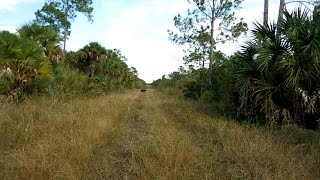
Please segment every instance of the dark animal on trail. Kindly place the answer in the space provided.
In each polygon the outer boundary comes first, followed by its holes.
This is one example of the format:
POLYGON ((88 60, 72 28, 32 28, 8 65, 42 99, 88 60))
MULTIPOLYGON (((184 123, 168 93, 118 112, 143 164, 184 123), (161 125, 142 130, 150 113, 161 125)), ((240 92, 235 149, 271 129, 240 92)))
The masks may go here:
POLYGON ((142 89, 141 92, 146 92, 147 90, 146 89, 142 89))

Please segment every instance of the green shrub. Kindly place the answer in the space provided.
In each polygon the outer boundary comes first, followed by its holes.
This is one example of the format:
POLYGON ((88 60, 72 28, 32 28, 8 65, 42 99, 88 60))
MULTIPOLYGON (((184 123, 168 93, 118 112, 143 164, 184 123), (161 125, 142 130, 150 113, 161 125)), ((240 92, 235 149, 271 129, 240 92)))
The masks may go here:
POLYGON ((213 93, 207 90, 208 91, 206 91, 200 95, 202 96, 200 97, 202 101, 207 102, 212 102, 214 97, 213 93))
POLYGON ((83 93, 89 90, 89 88, 86 75, 82 73, 78 70, 76 69, 72 69, 63 65, 57 65, 54 70, 54 74, 52 78, 51 78, 49 82, 49 86, 47 89, 47 93, 48 91, 49 95, 55 95, 53 96, 60 95, 62 96, 67 95, 75 95, 83 93))
POLYGON ((8 92, 9 91, 14 88, 15 82, 14 77, 9 75, 5 73, 0 77, 0 95, 6 95, 8 92))
POLYGON ((185 98, 188 98, 196 100, 201 96, 201 86, 198 82, 194 81, 192 81, 186 84, 184 90, 183 88, 183 93, 185 98))

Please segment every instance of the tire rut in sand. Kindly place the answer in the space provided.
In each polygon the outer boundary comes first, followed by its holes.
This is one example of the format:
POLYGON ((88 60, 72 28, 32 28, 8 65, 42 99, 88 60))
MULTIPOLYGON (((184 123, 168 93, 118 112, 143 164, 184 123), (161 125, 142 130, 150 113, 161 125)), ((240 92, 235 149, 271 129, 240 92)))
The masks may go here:
POLYGON ((140 137, 144 136, 147 132, 147 124, 140 114, 144 107, 143 102, 143 96, 141 95, 137 97, 137 98, 128 109, 127 113, 124 119, 120 125, 121 130, 118 138, 111 147, 111 150, 109 156, 110 158, 109 163, 111 163, 111 173, 108 177, 108 179, 137 179, 137 174, 132 170, 132 166, 131 164, 135 163, 136 159, 134 155, 134 147, 139 140, 140 137))
POLYGON ((82 179, 137 179, 137 174, 132 171, 131 165, 134 160, 133 150, 134 144, 138 141, 139 137, 143 136, 146 132, 147 126, 144 119, 141 118, 140 113, 144 107, 143 102, 143 94, 138 95, 134 95, 136 96, 131 104, 126 109, 123 114, 118 120, 113 133, 105 136, 105 143, 98 145, 94 153, 94 157, 92 157, 92 167, 90 168, 90 172, 86 172, 82 179))
MULTIPOLYGON (((95 174, 94 179, 184 179, 196 179, 203 170, 200 163, 201 159, 198 159, 200 149, 193 141, 186 132, 178 127, 171 116, 167 116, 162 106, 162 97, 155 91, 151 90, 146 93, 138 95, 126 111, 115 128, 115 131, 109 139, 107 143, 98 149, 99 152, 105 152, 97 157, 104 157, 103 163, 99 165, 91 172, 95 174)), ((205 174, 200 177, 205 177, 205 174)))

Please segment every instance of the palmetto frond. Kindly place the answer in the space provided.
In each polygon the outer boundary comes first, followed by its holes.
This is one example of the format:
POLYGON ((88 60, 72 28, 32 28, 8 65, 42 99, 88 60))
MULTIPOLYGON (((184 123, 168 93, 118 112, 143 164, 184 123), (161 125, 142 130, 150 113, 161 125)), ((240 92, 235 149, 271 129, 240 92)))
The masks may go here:
POLYGON ((256 98, 254 98, 257 104, 260 104, 264 111, 268 113, 266 114, 270 114, 273 112, 277 109, 277 106, 275 102, 274 101, 273 97, 277 90, 277 88, 270 84, 264 81, 260 80, 256 80, 255 86, 256 85, 255 89, 252 95, 255 97, 256 98))
POLYGON ((62 37, 59 34, 55 29, 55 28, 48 26, 42 26, 35 23, 30 23, 32 24, 27 24, 18 29, 19 36, 23 38, 30 39, 31 39, 38 43, 43 47, 45 48, 51 45, 52 46, 57 46, 62 41, 62 37))
POLYGON ((257 23, 257 22, 253 24, 254 26, 252 33, 255 38, 260 41, 273 40, 273 42, 276 38, 276 25, 275 23, 271 24, 265 24, 257 23))
POLYGON ((4 31, 0 32, 0 68, 3 69, 3 68, 10 69, 10 71, 13 76, 14 81, 16 84, 12 87, 15 88, 11 91, 15 94, 17 100, 21 95, 23 90, 33 79, 37 77, 46 76, 50 75, 51 71, 49 64, 45 61, 45 57, 43 48, 39 46, 39 44, 32 40, 21 38, 14 34, 4 31))
POLYGON ((58 62, 60 57, 63 55, 62 51, 59 47, 59 43, 63 40, 59 34, 53 27, 47 26, 42 26, 35 23, 31 23, 33 24, 28 24, 23 26, 18 30, 19 36, 29 41, 32 40, 32 41, 37 43, 38 45, 39 46, 43 48, 45 54, 49 60, 49 61, 54 62, 58 62))
POLYGON ((288 79, 288 84, 307 91, 314 90, 318 89, 320 84, 319 82, 320 76, 319 70, 320 70, 319 62, 320 54, 320 21, 316 18, 312 18, 308 12, 309 11, 304 11, 299 8, 297 10, 291 13, 285 11, 285 18, 281 26, 283 31, 291 45, 294 52, 292 58, 287 58, 282 64, 282 70, 286 70, 287 75, 288 79))
POLYGON ((246 98, 240 99, 241 103, 247 103, 248 97, 261 107, 264 113, 269 117, 274 118, 275 113, 282 122, 286 119, 303 117, 305 112, 312 113, 316 113, 315 109, 320 106, 320 96, 319 94, 320 86, 320 19, 317 13, 310 13, 309 11, 298 8, 291 13, 284 11, 284 18, 279 26, 279 30, 274 24, 263 24, 255 23, 252 32, 255 39, 247 43, 238 59, 243 64, 238 69, 235 76, 236 86, 241 96, 246 98))

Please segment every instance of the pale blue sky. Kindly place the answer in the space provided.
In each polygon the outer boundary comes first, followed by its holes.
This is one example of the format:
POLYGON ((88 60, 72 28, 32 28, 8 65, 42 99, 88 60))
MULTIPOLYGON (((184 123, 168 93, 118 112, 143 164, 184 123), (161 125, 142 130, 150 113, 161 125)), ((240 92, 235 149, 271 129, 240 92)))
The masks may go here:
MULTIPOLYGON (((186 0, 93 0, 94 11, 93 14, 94 23, 87 22, 86 18, 80 15, 72 25, 71 34, 70 38, 67 43, 67 50, 77 50, 92 41, 96 41, 108 48, 115 49, 119 49, 128 59, 128 65, 136 67, 139 73, 139 77, 148 82, 160 78, 163 74, 167 74, 175 70, 182 64, 181 60, 183 56, 182 48, 171 43, 168 39, 167 29, 173 29, 173 20, 174 16, 180 13, 184 13, 190 6, 186 0)), ((6 30, 13 31, 22 25, 34 19, 34 12, 42 7, 46 0, 0 0, 0 30, 6 30)), ((250 24, 254 21, 261 21, 263 14, 263 0, 245 0, 243 4, 243 9, 237 12, 237 17, 244 17, 245 21, 250 24)), ((236 44, 225 44, 217 47, 228 55, 238 50, 240 42, 236 44)), ((276 18, 278 11, 278 4, 279 0, 269 0, 270 14, 271 19, 276 18)))

